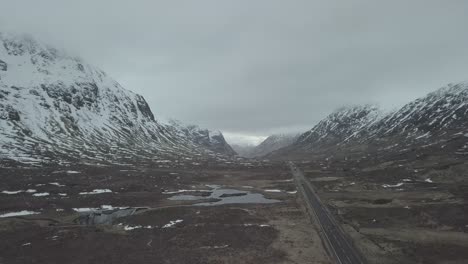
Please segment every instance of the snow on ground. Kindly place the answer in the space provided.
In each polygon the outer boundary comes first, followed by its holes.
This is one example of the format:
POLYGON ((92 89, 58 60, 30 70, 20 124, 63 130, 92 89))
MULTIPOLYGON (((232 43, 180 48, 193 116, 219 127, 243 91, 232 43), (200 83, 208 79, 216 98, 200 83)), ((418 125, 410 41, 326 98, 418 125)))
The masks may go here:
POLYGON ((289 191, 286 193, 291 194, 296 194, 297 192, 297 190, 293 191, 289 191))
POLYGON ((178 223, 180 223, 184 221, 180 219, 172 221, 171 221, 167 224, 162 227, 163 228, 170 228, 174 226, 178 223))
POLYGON ((65 172, 68 174, 78 174, 81 172, 77 171, 74 171, 70 170, 65 172))
POLYGON ((264 224, 259 224, 261 225, 255 224, 243 224, 243 226, 247 226, 248 227, 253 226, 266 227, 270 227, 270 225, 264 224))
POLYGON ((81 192, 78 194, 83 195, 91 195, 98 194, 107 193, 111 193, 113 192, 109 189, 94 189, 93 191, 89 192, 81 192))
POLYGON ((47 192, 43 192, 45 193, 34 193, 33 196, 38 197, 42 197, 51 195, 47 192))
POLYGON ((75 211, 80 213, 83 212, 88 212, 100 210, 100 208, 71 208, 75 211))
POLYGON ((63 185, 57 182, 51 182, 47 184, 52 185, 54 185, 60 187, 65 187, 65 185, 63 185))
POLYGON ((175 194, 187 192, 212 192, 212 190, 198 190, 194 189, 190 190, 186 189, 180 189, 182 190, 172 191, 165 191, 161 193, 164 194, 175 194))
POLYGON ((402 186, 404 183, 398 183, 394 185, 387 184, 383 184, 382 187, 387 188, 393 188, 402 186))
POLYGON ((87 212, 103 210, 107 210, 122 209, 127 209, 131 208, 129 206, 119 207, 115 207, 111 205, 101 205, 101 207, 99 208, 72 208, 74 211, 79 212, 87 212))
POLYGON ((101 207, 103 210, 107 210, 122 209, 126 209, 131 208, 127 206, 121 207, 114 207, 111 205, 101 205, 101 207))
POLYGON ((139 225, 135 226, 125 225, 124 228, 125 231, 131 231, 131 230, 144 228, 145 229, 153 229, 154 227, 150 225, 146 226, 143 226, 139 225))
POLYGON ((426 181, 424 182, 433 183, 433 181, 429 178, 428 178, 424 180, 426 181))
POLYGON ((59 196, 67 196, 67 193, 58 193, 59 196))
POLYGON ((13 212, 2 214, 0 214, 0 218, 12 217, 19 216, 24 216, 28 215, 41 214, 38 212, 24 210, 22 211, 17 212, 13 212))
POLYGON ((272 192, 276 193, 283 192, 281 190, 277 189, 266 189, 263 191, 268 192, 272 192))
POLYGON ((13 191, 9 191, 5 190, 6 191, 2 191, 3 194, 12 195, 24 192, 24 190, 13 191))
POLYGON ((24 191, 26 190, 9 191, 6 190, 1 192, 1 193, 9 195, 12 195, 22 193, 24 192, 29 193, 34 193, 37 191, 34 189, 27 189, 29 190, 24 191))

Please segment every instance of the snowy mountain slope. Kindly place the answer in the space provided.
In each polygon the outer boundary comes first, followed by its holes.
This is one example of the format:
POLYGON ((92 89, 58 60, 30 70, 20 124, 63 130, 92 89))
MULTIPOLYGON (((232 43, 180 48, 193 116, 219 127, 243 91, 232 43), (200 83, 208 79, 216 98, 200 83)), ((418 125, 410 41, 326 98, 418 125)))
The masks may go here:
POLYGON ((309 149, 316 148, 320 146, 329 145, 341 144, 362 133, 367 131, 368 127, 377 122, 382 118, 382 111, 377 107, 373 105, 364 105, 362 106, 355 106, 343 107, 337 110, 322 120, 310 130, 299 136, 294 145, 309 149))
POLYGON ((256 146, 252 144, 231 144, 231 146, 233 149, 238 155, 239 156, 249 158, 247 157, 251 157, 251 153, 256 146))
POLYGON ((283 148, 292 144, 297 140, 300 135, 301 134, 276 134, 268 137, 261 143, 257 146, 256 146, 252 149, 250 151, 247 157, 262 157, 276 150, 283 148))
POLYGON ((397 111, 387 116, 369 128, 374 136, 380 137, 400 134, 404 134, 409 138, 422 136, 434 133, 444 132, 448 129, 462 130, 467 127, 467 120, 466 115, 468 111, 468 82, 464 82, 457 84, 451 84, 445 87, 439 89, 425 96, 407 104, 397 111))
POLYGON ((102 71, 84 62, 78 58, 69 56, 63 52, 40 43, 28 37, 0 33, 0 141, 1 145, 0 158, 8 158, 28 160, 56 159, 58 157, 70 159, 113 160, 124 158, 155 158, 169 155, 197 153, 208 153, 214 151, 229 155, 233 153, 222 152, 229 147, 220 134, 212 136, 213 140, 201 144, 193 139, 200 133, 186 130, 156 121, 148 105, 143 97, 125 89, 102 71))
POLYGON ((367 105, 341 109, 333 113, 321 121, 309 131, 301 135, 297 141, 292 145, 272 153, 271 157, 303 157, 316 154, 333 155, 347 155, 351 153, 358 155, 370 155, 370 153, 382 155, 388 155, 402 153, 420 148, 430 149, 438 153, 444 153, 459 155, 468 155, 468 95, 468 82, 449 85, 407 104, 400 109, 390 113, 384 114, 374 106, 367 105))
POLYGON ((196 125, 190 125, 184 124, 177 120, 171 119, 167 123, 163 123, 168 131, 169 130, 180 137, 185 138, 196 144, 204 147, 214 152, 227 154, 228 155, 236 155, 236 153, 230 145, 226 141, 223 135, 220 131, 214 131, 206 129, 201 128, 196 125))

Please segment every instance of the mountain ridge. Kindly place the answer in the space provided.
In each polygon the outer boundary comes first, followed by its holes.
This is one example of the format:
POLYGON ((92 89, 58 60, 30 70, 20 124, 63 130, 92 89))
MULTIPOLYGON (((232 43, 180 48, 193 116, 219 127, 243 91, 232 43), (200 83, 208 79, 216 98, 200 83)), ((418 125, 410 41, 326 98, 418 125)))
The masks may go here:
POLYGON ((366 153, 379 153, 386 156, 385 150, 401 151, 419 146, 444 147, 444 144, 453 146, 450 151, 459 153, 466 153, 465 138, 461 135, 466 135, 468 124, 468 82, 462 82, 455 84, 450 84, 406 104, 399 109, 385 114, 376 106, 368 105, 340 108, 323 119, 310 130, 301 135, 294 144, 271 153, 268 157, 281 159, 306 157, 316 155, 328 156, 341 154, 345 156, 351 154, 362 155, 366 153), (452 145, 455 141, 459 145, 452 145))
POLYGON ((63 52, 28 37, 0 33, 0 110, 0 141, 2 145, 0 157, 26 161, 35 160, 43 162, 60 159, 71 160, 82 159, 100 161, 106 161, 128 159, 151 159, 193 154, 214 156, 218 154, 230 156, 234 154, 222 135, 216 132, 215 141, 208 130, 187 130, 181 125, 175 127, 170 124, 158 122, 146 101, 142 96, 125 89, 103 71, 85 62, 80 58, 70 56, 63 52), (211 140, 202 141, 203 135, 211 140))

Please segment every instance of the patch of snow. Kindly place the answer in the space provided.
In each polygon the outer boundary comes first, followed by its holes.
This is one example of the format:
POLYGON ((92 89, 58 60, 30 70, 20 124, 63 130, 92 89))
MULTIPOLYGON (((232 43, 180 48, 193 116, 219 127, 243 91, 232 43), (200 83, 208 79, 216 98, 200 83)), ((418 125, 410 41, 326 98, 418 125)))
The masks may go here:
POLYGON ((43 197, 51 195, 47 192, 43 192, 45 193, 34 193, 33 196, 38 197, 43 197))
MULTIPOLYGON (((141 228, 148 229, 153 229, 154 227, 150 225, 146 226, 139 225, 135 226, 125 225, 124 228, 125 231, 130 231, 136 229, 143 229, 141 228)), ((120 223, 119 225, 121 225, 120 223)))
POLYGON ((24 192, 24 190, 20 190, 16 191, 2 191, 3 194, 6 194, 11 195, 16 194, 24 192))
POLYGON ((283 192, 281 190, 277 189, 265 189, 264 191, 267 192, 271 192, 276 193, 283 192))
POLYGON ((393 188, 402 186, 404 183, 398 183, 394 185, 387 184, 383 184, 382 187, 387 188, 393 188))
POLYGON ((286 192, 289 194, 296 194, 297 192, 297 190, 293 191, 286 192))
POLYGON ((59 196, 67 196, 67 193, 58 193, 59 196))
POLYGON ((258 224, 243 224, 243 226, 247 226, 248 227, 252 226, 265 227, 270 227, 270 225, 264 224, 256 225, 258 224))
POLYGON ((114 207, 111 205, 101 205, 101 207, 103 210, 107 210, 122 209, 126 209, 131 208, 127 206, 125 207, 114 207))
POLYGON ((41 214, 38 212, 24 210, 22 211, 17 212, 13 212, 2 214, 0 214, 0 218, 12 217, 19 216, 24 216, 28 215, 41 214))
POLYGON ((171 221, 167 224, 162 227, 163 228, 170 228, 174 226, 178 223, 180 223, 184 221, 180 219, 172 221, 171 221))
POLYGON ((182 190, 172 191, 165 191, 161 193, 164 194, 175 194, 187 192, 210 192, 213 190, 198 190, 194 189, 190 190, 184 189, 180 189, 182 190))
POLYGON ((38 191, 34 189, 33 189, 29 189, 24 192, 29 193, 34 193, 38 191))
POLYGON ((107 193, 111 193, 113 192, 109 189, 94 189, 93 191, 89 192, 81 192, 78 194, 83 195, 91 195, 98 194, 107 193))
POLYGON ((28 246, 32 244, 29 242, 27 243, 22 244, 22 246, 28 246))
POLYGON ((54 185, 60 187, 65 187, 65 185, 63 185, 57 182, 52 182, 47 184, 52 185, 54 185))
POLYGON ((135 229, 139 229, 143 227, 141 225, 133 226, 126 225, 125 227, 124 225, 124 230, 126 231, 130 231, 135 229))
POLYGON ((89 212, 99 210, 99 208, 71 208, 75 211, 80 213, 83 212, 89 212))
POLYGON ((429 183, 433 183, 433 182, 430 178, 426 178, 428 179, 425 179, 425 182, 429 183))
POLYGON ((78 174, 82 172, 70 170, 65 172, 68 174, 78 174))

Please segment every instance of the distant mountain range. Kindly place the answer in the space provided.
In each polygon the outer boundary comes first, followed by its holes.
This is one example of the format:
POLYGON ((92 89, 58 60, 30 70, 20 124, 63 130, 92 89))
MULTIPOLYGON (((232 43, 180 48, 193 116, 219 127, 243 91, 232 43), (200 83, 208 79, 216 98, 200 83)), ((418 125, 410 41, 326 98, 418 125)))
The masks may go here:
POLYGON ((241 156, 251 158, 262 157, 274 151, 290 145, 294 143, 301 134, 276 134, 268 137, 262 142, 256 146, 249 146, 233 145, 234 150, 241 156))
MULTIPOLYGON (((51 162, 131 162, 145 160, 182 159, 190 157, 203 157, 220 160, 237 154, 226 141, 222 133, 184 124, 173 120, 165 122, 157 120, 143 97, 125 89, 103 71, 77 58, 28 37, 0 33, 0 158, 32 163, 51 162)), ((285 160, 292 159, 309 159, 313 157, 383 156, 422 155, 430 152, 462 158, 468 156, 468 82, 451 84, 412 102, 393 112, 385 113, 373 105, 343 107, 327 116, 307 132, 297 135, 272 135, 256 147, 235 147, 242 156, 285 160)))
POLYGON ((61 51, 43 44, 29 37, 0 33, 0 159, 11 159, 24 162, 59 162, 63 160, 69 161, 116 162, 139 160, 154 160, 196 155, 209 157, 230 156, 236 154, 227 143, 221 133, 174 121, 162 122, 156 120, 149 106, 142 96, 127 90, 101 70, 75 57, 70 56, 61 51))
POLYGON ((468 82, 464 82, 456 84, 451 84, 405 105, 399 110, 385 114, 375 106, 371 105, 344 107, 329 115, 310 130, 303 134, 292 144, 267 155, 271 158, 288 159, 301 159, 319 155, 326 156, 371 155, 397 155, 418 149, 427 152, 448 154, 459 158, 466 157, 468 153, 468 82))

